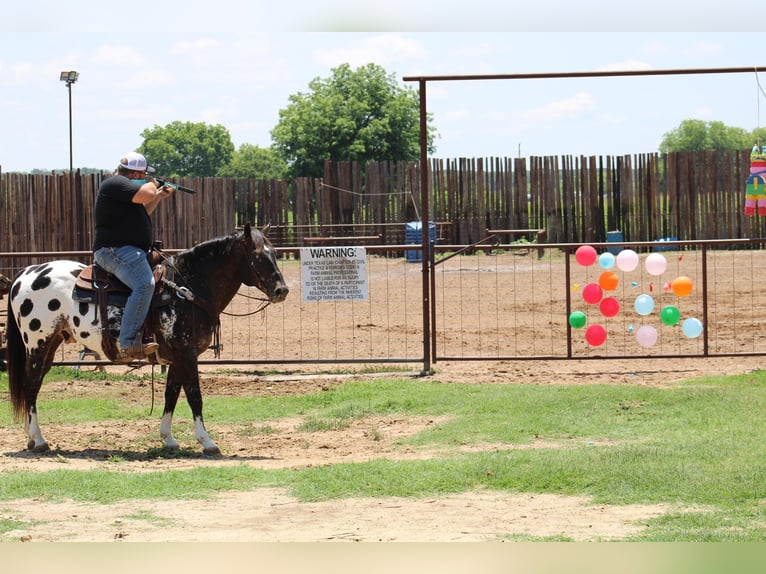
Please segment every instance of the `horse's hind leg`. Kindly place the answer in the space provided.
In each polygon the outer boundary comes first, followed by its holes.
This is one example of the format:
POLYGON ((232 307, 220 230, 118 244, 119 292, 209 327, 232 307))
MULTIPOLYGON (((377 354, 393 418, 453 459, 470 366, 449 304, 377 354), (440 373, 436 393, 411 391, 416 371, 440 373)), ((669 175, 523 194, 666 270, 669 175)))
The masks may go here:
POLYGON ((24 420, 24 426, 28 436, 27 450, 39 453, 49 451, 49 446, 42 434, 39 423, 36 404, 37 398, 45 375, 50 369, 58 343, 49 346, 47 353, 43 347, 33 350, 28 358, 25 371, 26 379, 25 391, 27 408, 24 420))

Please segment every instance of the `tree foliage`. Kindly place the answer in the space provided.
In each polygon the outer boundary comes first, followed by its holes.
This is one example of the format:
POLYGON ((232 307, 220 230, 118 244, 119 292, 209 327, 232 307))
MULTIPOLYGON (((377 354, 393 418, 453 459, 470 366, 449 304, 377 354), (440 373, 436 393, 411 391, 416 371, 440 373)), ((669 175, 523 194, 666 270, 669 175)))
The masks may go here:
POLYGON ((659 150, 662 153, 679 151, 714 150, 736 150, 749 149, 756 143, 763 142, 764 130, 760 128, 750 132, 742 128, 726 126, 722 121, 706 121, 694 119, 686 119, 678 127, 664 134, 659 150))
MULTIPOLYGON (((419 158, 419 95, 411 88, 403 88, 398 85, 393 74, 388 75, 383 68, 372 63, 352 70, 347 63, 333 69, 331 77, 325 79, 315 78, 309 84, 310 91, 290 95, 288 107, 279 111, 279 122, 271 132, 274 147, 289 164, 291 176, 323 176, 323 161, 413 160, 419 158)), ((434 131, 430 126, 429 117, 428 140, 429 152, 433 152, 434 131)))
POLYGON ((218 170, 217 177, 224 177, 262 179, 284 179, 288 172, 287 162, 272 148, 262 148, 256 145, 244 143, 234 153, 229 163, 218 170))
POLYGON ((228 130, 220 125, 211 126, 204 123, 174 121, 164 127, 155 125, 153 128, 144 130, 140 135, 144 140, 138 151, 146 156, 150 165, 154 166, 158 174, 167 177, 214 177, 221 168, 229 163, 234 152, 234 147, 228 130))

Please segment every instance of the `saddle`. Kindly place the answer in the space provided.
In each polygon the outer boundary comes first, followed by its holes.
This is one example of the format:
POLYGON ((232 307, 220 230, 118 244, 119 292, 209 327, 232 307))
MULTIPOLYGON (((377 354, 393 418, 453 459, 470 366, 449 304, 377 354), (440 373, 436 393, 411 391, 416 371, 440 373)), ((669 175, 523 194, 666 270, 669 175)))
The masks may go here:
MULTIPOLYGON (((117 346, 109 330, 107 307, 110 305, 124 307, 131 292, 130 288, 116 277, 93 262, 83 269, 76 278, 75 285, 72 295, 73 300, 86 303, 95 304, 95 316, 92 324, 96 325, 100 317, 102 341, 104 350, 110 360, 114 361, 118 354, 117 346)), ((165 292, 165 286, 167 282, 168 267, 161 264, 162 257, 160 253, 153 250, 147 255, 147 259, 153 270, 155 285, 152 303, 153 308, 168 303, 170 299, 165 292)), ((147 316, 144 325, 150 320, 147 316)))

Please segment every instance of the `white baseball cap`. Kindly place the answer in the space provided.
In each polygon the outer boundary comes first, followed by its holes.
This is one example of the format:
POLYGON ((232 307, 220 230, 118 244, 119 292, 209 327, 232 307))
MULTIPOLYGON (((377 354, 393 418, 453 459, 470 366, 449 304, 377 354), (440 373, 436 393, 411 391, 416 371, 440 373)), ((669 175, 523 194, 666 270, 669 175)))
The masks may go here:
POLYGON ((120 166, 123 168, 134 171, 150 172, 151 173, 155 171, 155 169, 147 165, 147 160, 142 154, 135 152, 129 152, 120 161, 120 166))

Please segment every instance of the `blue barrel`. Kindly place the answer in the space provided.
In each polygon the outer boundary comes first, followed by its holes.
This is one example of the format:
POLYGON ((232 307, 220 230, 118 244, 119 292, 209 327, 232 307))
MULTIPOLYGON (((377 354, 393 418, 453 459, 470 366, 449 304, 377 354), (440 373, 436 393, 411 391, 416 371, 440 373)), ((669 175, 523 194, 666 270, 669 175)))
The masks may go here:
MULTIPOLYGON (((412 245, 420 245, 422 241, 422 223, 418 221, 405 223, 405 244, 412 245)), ((422 261, 422 250, 405 250, 406 262, 418 262, 422 261)), ((436 226, 435 222, 429 222, 429 241, 435 243, 436 239, 436 226)))
MULTIPOLYGON (((620 243, 624 241, 624 235, 622 231, 615 230, 617 231, 607 231, 607 242, 620 243)), ((606 250, 610 253, 617 255, 624 247, 610 247, 606 250)))

